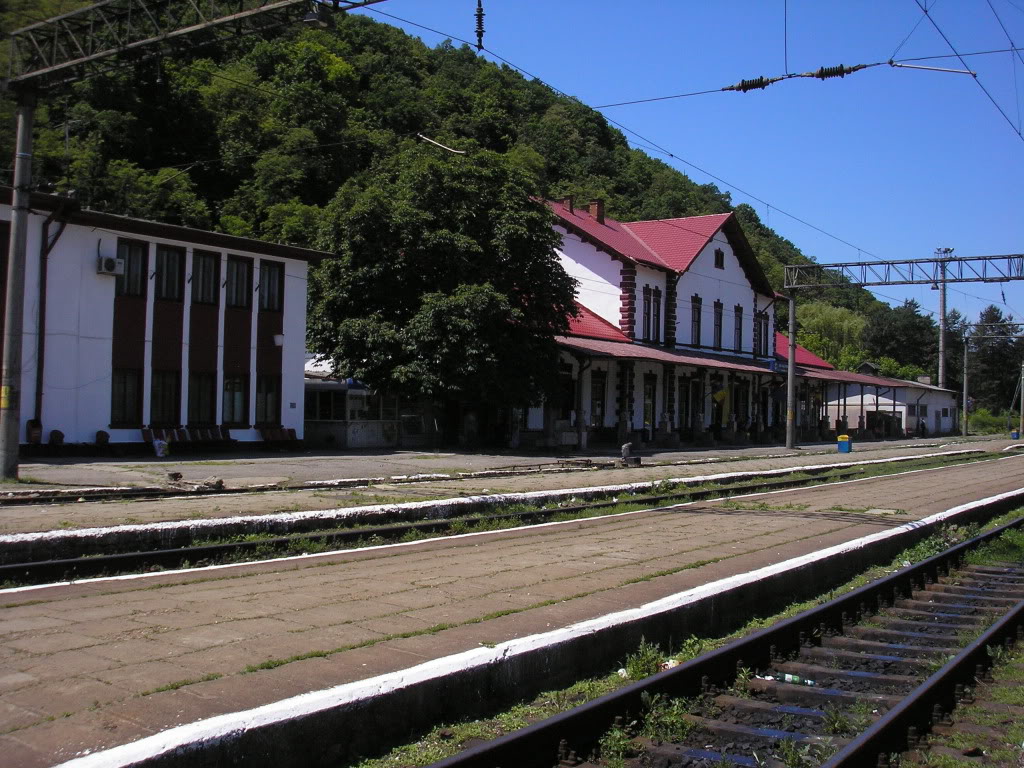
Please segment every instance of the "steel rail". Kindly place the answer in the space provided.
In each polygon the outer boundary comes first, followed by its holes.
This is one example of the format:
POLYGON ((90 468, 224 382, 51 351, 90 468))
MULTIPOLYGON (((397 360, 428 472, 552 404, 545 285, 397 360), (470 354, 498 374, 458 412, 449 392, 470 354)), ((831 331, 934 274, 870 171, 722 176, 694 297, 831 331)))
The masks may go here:
MULTIPOLYGON (((582 756, 592 749, 617 718, 642 711, 644 698, 660 694, 672 697, 694 696, 712 685, 729 685, 740 667, 766 668, 773 660, 805 647, 813 636, 839 629, 866 612, 873 612, 944 574, 960 563, 968 551, 997 538, 1007 531, 1024 526, 1022 517, 816 607, 657 674, 570 710, 432 764, 431 768, 494 768, 498 766, 516 766, 520 768, 550 768, 559 752, 569 748, 582 756)), ((1019 506, 1024 493, 993 504, 989 509, 994 514, 1019 506)), ((983 644, 976 642, 963 652, 982 665, 988 662, 977 653, 983 644)), ((859 758, 845 765, 872 766, 877 765, 877 753, 868 760, 862 750, 859 758)), ((997 627, 1020 626, 1021 614, 1015 610, 1015 618, 997 622, 997 627)), ((894 736, 876 736, 877 744, 887 745, 894 736)), ((892 710, 910 711, 916 719, 920 710, 909 706, 892 710)))
POLYGON ((980 671, 989 667, 990 658, 987 650, 989 646, 999 647, 1019 639, 1021 628, 1024 624, 1024 599, 1005 615, 892 709, 823 764, 823 768, 852 768, 856 766, 875 766, 888 763, 888 755, 915 748, 917 742, 911 734, 922 734, 957 705, 957 687, 974 685, 980 671))

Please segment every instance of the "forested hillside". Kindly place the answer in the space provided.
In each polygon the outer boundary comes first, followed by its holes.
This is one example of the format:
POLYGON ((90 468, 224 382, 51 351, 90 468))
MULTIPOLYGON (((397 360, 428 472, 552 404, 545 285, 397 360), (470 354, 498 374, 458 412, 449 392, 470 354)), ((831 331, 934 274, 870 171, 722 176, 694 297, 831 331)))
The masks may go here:
MULTIPOLYGON (((522 196, 604 198, 610 215, 625 221, 735 211, 773 286, 781 289, 783 264, 808 260, 794 244, 765 226, 753 209, 635 149, 594 110, 448 42, 433 48, 397 29, 358 15, 347 15, 332 30, 282 29, 273 38, 242 37, 229 47, 202 49, 191 58, 152 59, 112 76, 80 82, 69 92, 48 97, 39 110, 34 176, 41 189, 75 193, 87 207, 328 250, 341 256, 313 281, 310 341, 349 374, 377 378, 384 373, 367 362, 372 356, 400 360, 416 324, 419 333, 444 335, 420 300, 432 292, 441 303, 454 300, 459 286, 482 285, 503 269, 500 261, 476 259, 479 252, 525 246, 538 270, 545 266, 545 244, 534 229, 513 234, 495 227, 473 232, 466 222, 493 209, 510 223, 519 209, 527 222, 540 215, 522 196), (404 311, 392 305, 395 322, 373 308, 404 292, 413 270, 438 276, 446 253, 465 266, 456 282, 427 278, 404 311), (420 141, 420 133, 468 154, 456 157, 420 141), (404 256, 386 269, 378 262, 400 251, 404 256), (354 270, 360 279, 340 278, 354 270)), ((837 365, 853 366, 865 357, 884 358, 889 373, 935 372, 934 323, 913 305, 892 309, 852 286, 802 298, 800 340, 837 365)), ((83 4, 65 0, 14 0, 0 18, 5 30, 83 4)), ((563 281, 543 296, 560 312, 572 286, 563 281)), ((421 378, 425 371, 413 364, 390 387, 421 378)), ((495 296, 465 296, 465 313, 478 301, 494 310, 495 296)), ((556 317, 538 318, 538 334, 562 326, 556 317)), ((513 303, 497 310, 521 321, 529 314, 513 303)), ((5 157, 13 153, 13 130, 1 134, 5 157)), ((13 126, 11 102, 3 100, 4 125, 13 126)), ((480 371, 471 367, 460 372, 462 382, 480 371)), ((432 392, 458 388, 451 380, 432 392)))

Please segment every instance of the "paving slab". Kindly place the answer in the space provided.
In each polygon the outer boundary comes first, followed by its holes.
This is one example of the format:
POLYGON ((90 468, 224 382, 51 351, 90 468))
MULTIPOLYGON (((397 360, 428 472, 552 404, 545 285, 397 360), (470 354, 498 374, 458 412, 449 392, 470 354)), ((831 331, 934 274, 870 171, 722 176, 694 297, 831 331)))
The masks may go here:
POLYGON ((326 554, 311 558, 32 589, 0 596, 0 655, 5 669, 33 678, 16 680, 11 723, 0 734, 0 749, 10 749, 24 768, 51 765, 86 749, 94 750, 205 717, 269 703, 291 695, 404 669, 422 661, 568 625, 925 517, 964 502, 1024 486, 1024 455, 1001 460, 757 496, 727 504, 706 503, 377 549, 326 554), (184 673, 173 684, 217 672, 222 678, 152 693, 178 668, 184 673), (129 613, 114 613, 106 635, 97 612, 130 605, 129 613), (30 629, 18 622, 43 615, 61 624, 30 629), (883 499, 885 507, 907 510, 905 516, 870 513, 883 499), (299 655, 347 647, 327 657, 288 661, 299 655), (246 667, 273 659, 286 664, 254 672, 246 667), (142 636, 126 635, 124 620, 139 623, 142 636), (38 709, 41 715, 59 713, 57 720, 25 721, 38 709), (248 598, 254 610, 229 619, 248 598))

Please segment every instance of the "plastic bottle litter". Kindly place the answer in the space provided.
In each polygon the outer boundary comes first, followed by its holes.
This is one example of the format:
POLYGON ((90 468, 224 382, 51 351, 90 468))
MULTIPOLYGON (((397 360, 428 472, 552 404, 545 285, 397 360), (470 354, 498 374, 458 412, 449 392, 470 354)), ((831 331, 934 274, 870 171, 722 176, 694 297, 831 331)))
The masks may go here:
POLYGON ((789 674, 784 674, 783 677, 784 682, 808 686, 815 686, 815 681, 800 677, 800 676, 789 674))

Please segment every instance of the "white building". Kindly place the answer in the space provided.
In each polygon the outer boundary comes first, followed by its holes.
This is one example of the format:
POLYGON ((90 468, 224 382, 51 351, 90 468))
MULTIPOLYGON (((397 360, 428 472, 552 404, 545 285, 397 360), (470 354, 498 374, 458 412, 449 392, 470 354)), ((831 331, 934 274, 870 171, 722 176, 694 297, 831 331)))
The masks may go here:
MULTIPOLYGON (((112 442, 141 443, 143 429, 183 430, 228 427, 232 438, 242 441, 261 440, 260 429, 294 429, 297 438, 303 433, 303 378, 307 275, 308 265, 328 255, 316 251, 80 209, 69 199, 33 194, 27 232, 21 410, 21 441, 26 442, 26 424, 31 421, 45 443, 56 429, 68 443, 94 443, 102 432, 112 442)), ((3 276, 7 270, 11 189, 0 187, 0 249, 3 276)))

